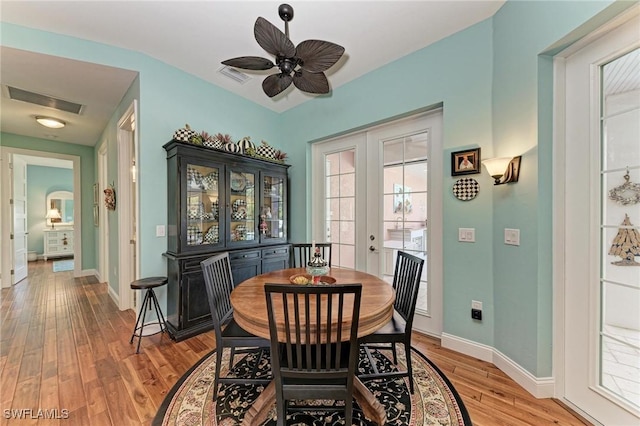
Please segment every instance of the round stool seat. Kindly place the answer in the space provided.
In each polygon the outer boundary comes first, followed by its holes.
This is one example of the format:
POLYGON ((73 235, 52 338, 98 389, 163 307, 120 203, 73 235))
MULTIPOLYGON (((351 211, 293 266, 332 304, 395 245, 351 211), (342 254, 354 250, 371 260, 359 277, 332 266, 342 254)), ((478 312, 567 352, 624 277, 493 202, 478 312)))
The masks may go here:
POLYGON ((148 277, 150 278, 145 278, 133 281, 130 285, 131 289, 137 290, 142 289, 149 289, 159 287, 163 285, 167 284, 168 280, 167 277, 148 277))
POLYGON ((130 287, 134 290, 144 290, 144 295, 137 320, 129 343, 132 344, 135 337, 139 338, 136 353, 139 353, 142 337, 144 337, 159 333, 164 333, 166 329, 166 322, 162 313, 154 288, 162 286, 168 283, 168 277, 148 277, 131 282, 130 287), (155 310, 156 320, 149 323, 145 323, 146 313, 151 310, 155 310), (150 332, 145 333, 145 326, 153 326, 150 332), (154 328, 158 325, 158 329, 154 328))

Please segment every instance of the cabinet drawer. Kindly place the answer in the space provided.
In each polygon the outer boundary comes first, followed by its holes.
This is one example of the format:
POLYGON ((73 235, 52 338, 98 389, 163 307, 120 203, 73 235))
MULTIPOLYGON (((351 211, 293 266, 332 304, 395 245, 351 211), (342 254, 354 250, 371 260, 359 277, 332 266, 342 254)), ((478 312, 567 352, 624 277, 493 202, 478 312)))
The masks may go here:
POLYGON ((261 254, 260 250, 257 250, 253 251, 243 251, 233 252, 229 254, 230 260, 243 260, 260 259, 261 255, 261 254))
POLYGON ((51 254, 68 253, 73 252, 73 248, 68 246, 64 246, 60 245, 61 246, 52 246, 48 247, 48 253, 51 254))
POLYGON ((277 257, 288 257, 289 255, 289 247, 287 246, 283 246, 285 247, 281 247, 267 248, 262 250, 262 257, 264 258, 277 257))
POLYGON ((201 269, 201 262, 209 257, 205 256, 201 257, 190 259, 185 260, 181 262, 182 270, 183 272, 187 272, 200 271, 201 269))

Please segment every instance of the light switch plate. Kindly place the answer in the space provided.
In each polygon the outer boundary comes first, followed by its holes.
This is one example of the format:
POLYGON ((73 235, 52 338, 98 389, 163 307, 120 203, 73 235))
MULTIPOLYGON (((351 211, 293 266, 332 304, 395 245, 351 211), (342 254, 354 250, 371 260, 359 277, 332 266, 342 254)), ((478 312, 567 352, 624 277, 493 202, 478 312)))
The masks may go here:
POLYGON ((520 230, 518 229, 513 229, 505 228, 504 233, 504 243, 508 245, 512 245, 519 246, 520 244, 520 230))
POLYGON ((459 241, 462 242, 475 242, 475 228, 459 228, 459 241))
POLYGON ((156 228, 156 236, 159 237, 163 237, 166 235, 165 226, 163 225, 157 225, 156 228))

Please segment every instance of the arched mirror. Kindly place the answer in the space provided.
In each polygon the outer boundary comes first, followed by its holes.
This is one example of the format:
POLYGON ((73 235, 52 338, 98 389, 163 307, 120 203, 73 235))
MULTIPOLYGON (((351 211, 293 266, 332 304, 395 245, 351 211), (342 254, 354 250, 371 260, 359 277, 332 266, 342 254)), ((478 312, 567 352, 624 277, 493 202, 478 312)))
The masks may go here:
POLYGON ((52 219, 48 213, 47 215, 47 225, 51 226, 52 220, 56 226, 72 226, 74 221, 74 208, 73 193, 69 191, 55 191, 48 194, 46 198, 46 211, 57 210, 60 216, 60 219, 52 219))

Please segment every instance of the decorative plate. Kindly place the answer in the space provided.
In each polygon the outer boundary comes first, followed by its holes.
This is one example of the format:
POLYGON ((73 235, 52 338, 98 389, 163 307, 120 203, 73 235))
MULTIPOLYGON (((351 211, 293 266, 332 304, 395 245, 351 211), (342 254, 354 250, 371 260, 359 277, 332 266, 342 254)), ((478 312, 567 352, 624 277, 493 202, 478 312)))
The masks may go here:
POLYGON ((241 215, 243 219, 247 217, 247 211, 245 206, 239 206, 237 210, 237 213, 241 215))
POLYGON ((243 207, 243 209, 246 214, 246 204, 245 200, 241 199, 238 199, 234 201, 232 205, 232 208, 234 212, 238 212, 240 207, 243 207))
POLYGON ((456 198, 460 200, 465 201, 471 200, 476 197, 479 191, 479 183, 475 179, 471 178, 462 178, 457 180, 453 187, 453 193, 456 198))
POLYGON ((244 191, 245 188, 247 183, 245 177, 240 173, 231 172, 231 177, 230 186, 233 191, 244 191))
POLYGON ((218 227, 219 226, 215 225, 210 227, 204 236, 204 243, 210 244, 214 244, 219 242, 219 232, 218 227))
POLYGON ((189 167, 187 169, 187 177, 188 185, 193 188, 196 188, 201 189, 202 187, 202 183, 203 177, 201 173, 197 170, 193 168, 189 167))
POLYGON ((217 190, 218 180, 218 172, 214 172, 210 173, 202 179, 202 185, 205 190, 217 190))

